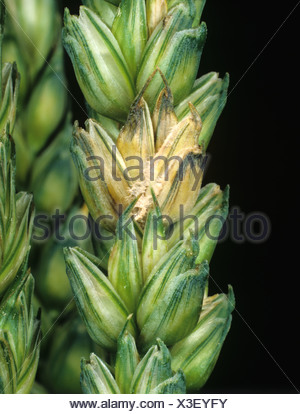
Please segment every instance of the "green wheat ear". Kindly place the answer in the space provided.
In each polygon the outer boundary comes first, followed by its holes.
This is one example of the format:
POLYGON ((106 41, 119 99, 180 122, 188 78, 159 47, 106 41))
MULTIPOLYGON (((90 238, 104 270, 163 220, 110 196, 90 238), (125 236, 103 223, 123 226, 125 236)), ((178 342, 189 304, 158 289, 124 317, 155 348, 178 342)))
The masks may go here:
MULTIPOLYGON (((1 35, 3 39, 2 51, 3 63, 2 76, 2 104, 0 108, 0 129, 5 130, 4 126, 9 124, 9 131, 12 135, 16 146, 16 187, 32 194, 37 215, 41 213, 50 216, 58 209, 61 214, 68 215, 68 223, 75 214, 82 214, 83 206, 79 196, 77 174, 69 149, 72 132, 72 116, 70 112, 70 103, 64 65, 65 56, 61 37, 62 17, 58 10, 59 6, 57 0, 31 0, 27 1, 13 0, 4 1, 6 8, 5 27, 1 26, 1 35), (15 76, 18 70, 20 77, 15 76)), ((34 298, 38 307, 44 307, 48 310, 43 312, 43 325, 50 327, 54 312, 62 309, 69 303, 72 294, 66 271, 63 253, 63 246, 77 244, 68 237, 62 246, 55 238, 40 237, 41 229, 35 226, 33 247, 30 255, 32 268, 36 283, 38 299, 34 298)), ((87 249, 91 241, 86 241, 81 244, 87 249)), ((11 227, 12 238, 15 233, 11 227)), ((90 346, 89 353, 94 350, 90 346)), ((65 233, 65 228, 60 230, 65 233)))
POLYGON ((16 160, 14 143, 10 135, 14 127, 19 88, 19 76, 16 65, 8 63, 2 65, 2 44, 3 40, 5 7, 1 1, 0 8, 0 113, 0 393, 29 393, 34 382, 39 359, 40 343, 40 316, 36 317, 33 304, 34 288, 34 280, 27 267, 34 213, 32 195, 22 192, 16 192, 16 160))
POLYGON ((39 359, 40 339, 40 322, 35 313, 33 303, 34 280, 27 268, 27 261, 30 248, 30 242, 34 210, 32 204, 32 196, 25 193, 15 193, 15 163, 14 146, 6 131, 0 137, 0 393, 29 393, 34 381, 39 359))
POLYGON ((199 390, 211 374, 230 326, 233 303, 231 287, 228 295, 207 296, 210 261, 228 211, 228 187, 223 193, 215 183, 201 188, 206 159, 205 151, 226 101, 229 78, 227 74, 222 81, 214 71, 196 79, 207 33, 206 24, 200 22, 205 0, 125 0, 119 1, 85 0, 78 16, 71 16, 66 8, 63 33, 64 45, 72 61, 78 82, 87 102, 91 117, 82 129, 75 123, 71 151, 78 170, 81 191, 94 221, 104 216, 100 227, 113 235, 113 246, 99 240, 98 258, 78 249, 67 249, 65 253, 68 274, 79 311, 91 336, 111 357, 102 359, 92 354, 89 361, 82 360, 81 384, 84 393, 180 393, 199 390), (99 170, 99 159, 104 159, 103 180, 87 179, 86 172, 99 170), (173 156, 181 159, 180 165, 174 162, 167 166, 161 161, 151 167, 150 159, 169 159, 173 156), (197 220, 182 220, 179 209, 183 206, 188 217, 192 216, 197 220), (133 178, 136 157, 139 161, 139 177, 133 178), (212 238, 208 237, 206 225, 209 221, 212 238), (116 178, 110 172, 114 160, 116 178), (125 229, 123 223, 132 220, 125 229), (118 214, 120 204, 124 213, 118 214))

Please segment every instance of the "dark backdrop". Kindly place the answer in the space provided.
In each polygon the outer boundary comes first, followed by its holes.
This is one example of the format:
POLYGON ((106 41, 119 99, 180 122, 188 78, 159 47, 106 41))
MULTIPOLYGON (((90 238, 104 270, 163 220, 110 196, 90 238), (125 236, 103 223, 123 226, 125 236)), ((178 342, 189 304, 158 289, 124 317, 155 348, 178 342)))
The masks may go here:
MULTIPOLYGON (((297 58, 299 51, 299 25, 300 5, 281 28, 266 48, 262 50, 282 24, 298 0, 281 2, 266 0, 262 2, 249 2, 237 0, 218 1, 208 0, 203 17, 207 23, 209 34, 200 69, 199 75, 212 70, 218 71, 222 76, 227 70, 231 76, 230 94, 227 106, 219 122, 209 149, 211 158, 204 182, 215 181, 223 187, 229 183, 231 187, 231 206, 238 206, 246 215, 259 210, 269 217, 272 227, 270 237, 264 244, 238 243, 229 240, 219 245, 211 263, 211 274, 222 290, 226 291, 228 282, 233 285, 236 296, 238 313, 234 311, 232 327, 214 372, 203 392, 258 393, 292 393, 297 391, 291 382, 300 390, 299 371, 299 331, 298 256, 297 224, 298 208, 298 166, 296 144, 299 139, 299 80, 297 58), (261 55, 253 62, 261 51, 261 55)), ((82 97, 78 90, 71 65, 67 64, 70 87, 76 99, 83 103, 82 97)), ((74 101, 74 117, 83 123, 86 117, 74 101)), ((73 13, 78 13, 79 1, 63 0, 73 13)), ((220 290, 211 282, 211 294, 220 290)))

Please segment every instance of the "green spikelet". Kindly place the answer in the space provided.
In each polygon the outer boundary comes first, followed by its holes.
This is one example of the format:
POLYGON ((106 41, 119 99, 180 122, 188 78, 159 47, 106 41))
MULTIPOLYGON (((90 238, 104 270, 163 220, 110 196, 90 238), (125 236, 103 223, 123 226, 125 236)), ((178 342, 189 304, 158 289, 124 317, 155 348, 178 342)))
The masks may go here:
MULTIPOLYGON (((205 4, 204 0, 175 1, 157 0, 127 0, 112 2, 101 0, 86 0, 80 10, 79 17, 73 16, 66 10, 63 37, 65 47, 72 61, 77 79, 87 102, 94 112, 124 124, 134 97, 143 87, 146 81, 156 68, 160 68, 171 88, 174 96, 176 114, 180 120, 190 111, 189 102, 193 103, 201 117, 203 124, 200 141, 208 145, 219 117, 225 106, 229 79, 227 74, 222 81, 216 73, 210 73, 196 80, 207 31, 205 23, 200 23, 202 12, 205 4)), ((152 111, 164 85, 158 73, 144 96, 152 111)), ((90 115, 95 119, 96 114, 90 115)))
POLYGON ((36 319, 33 302, 34 279, 26 269, 31 237, 33 213, 32 197, 25 193, 15 193, 15 159, 13 143, 5 132, 0 138, 0 393, 29 393, 34 382, 39 358, 40 338, 40 326, 39 317, 36 319))

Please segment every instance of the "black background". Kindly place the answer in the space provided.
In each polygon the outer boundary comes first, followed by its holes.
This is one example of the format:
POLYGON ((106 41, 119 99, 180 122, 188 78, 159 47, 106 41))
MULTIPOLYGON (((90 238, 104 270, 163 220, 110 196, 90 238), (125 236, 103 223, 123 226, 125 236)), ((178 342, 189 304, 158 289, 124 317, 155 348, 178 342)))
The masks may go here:
MULTIPOLYGON (((296 144, 299 140, 299 66, 297 60, 299 53, 299 26, 300 4, 254 63, 253 62, 285 20, 298 1, 277 2, 266 0, 261 2, 208 0, 203 17, 208 26, 208 39, 202 58, 199 75, 214 70, 223 75, 228 71, 231 76, 230 94, 226 108, 219 122, 209 149, 211 156, 205 182, 215 181, 223 187, 229 183, 231 187, 231 206, 238 206, 246 215, 259 210, 269 217, 272 226, 270 238, 264 244, 238 243, 229 240, 219 245, 211 263, 211 275, 223 291, 227 291, 227 283, 233 284, 236 296, 238 313, 234 311, 232 328, 226 341, 215 370, 203 392, 246 393, 293 393, 300 389, 299 372, 299 295, 297 289, 299 275, 298 264, 298 173, 299 163, 296 144)), ((71 65, 67 63, 71 91, 83 107, 84 102, 76 84, 71 65)), ((73 105, 74 117, 83 123, 86 117, 74 100, 73 105)), ((79 1, 63 0, 63 4, 69 7, 72 13, 78 14, 79 1)), ((220 290, 211 281, 211 293, 216 293, 220 290)))

